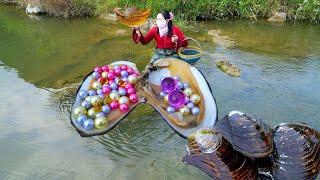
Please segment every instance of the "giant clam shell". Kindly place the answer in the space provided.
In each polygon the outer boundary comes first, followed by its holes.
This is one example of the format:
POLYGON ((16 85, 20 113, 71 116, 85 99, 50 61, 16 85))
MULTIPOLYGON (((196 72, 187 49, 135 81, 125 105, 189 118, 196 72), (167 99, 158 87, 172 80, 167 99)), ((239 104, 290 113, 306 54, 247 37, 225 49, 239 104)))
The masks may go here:
POLYGON ((167 123, 180 135, 185 138, 189 136, 192 132, 198 129, 205 127, 211 127, 215 124, 217 117, 217 108, 216 103, 211 90, 206 80, 200 71, 193 67, 189 64, 181 60, 169 58, 164 59, 160 59, 154 63, 158 65, 156 69, 151 70, 147 76, 148 87, 143 89, 143 92, 141 93, 146 100, 146 102, 155 108, 162 116, 167 123), (170 76, 180 76, 181 81, 189 83, 190 87, 196 92, 200 95, 201 101, 198 106, 200 109, 200 115, 194 115, 182 116, 179 112, 173 113, 166 113, 166 105, 164 101, 160 96, 161 88, 161 77, 168 77, 170 76))
POLYGON ((319 173, 320 167, 320 134, 316 130, 311 128, 306 125, 298 124, 280 124, 274 128, 273 132, 274 136, 275 150, 272 156, 274 161, 274 165, 272 173, 275 179, 315 179, 319 173))
POLYGON ((215 127, 233 146, 236 150, 242 153, 247 156, 256 158, 261 157, 265 157, 271 154, 273 150, 273 143, 272 132, 271 127, 261 120, 249 116, 241 112, 237 111, 233 111, 226 115, 223 119, 219 120, 215 127))
POLYGON ((186 163, 196 167, 207 174, 211 177, 215 179, 256 179, 258 172, 257 167, 254 161, 238 152, 234 150, 232 146, 223 136, 213 129, 201 129, 192 134, 188 138, 188 144, 187 148, 188 154, 181 159, 186 163))
MULTIPOLYGON (((70 117, 72 125, 73 125, 81 136, 85 137, 89 136, 100 135, 105 133, 109 131, 113 128, 127 115, 140 103, 144 100, 143 99, 139 97, 139 101, 137 103, 131 104, 130 103, 128 112, 124 113, 119 111, 119 109, 112 111, 106 116, 109 122, 108 121, 108 126, 105 128, 99 129, 95 129, 87 130, 82 127, 76 123, 76 117, 71 113, 70 117)), ((91 73, 90 74, 86 76, 78 90, 77 93, 76 99, 74 103, 72 108, 72 112, 77 107, 81 105, 81 100, 78 94, 81 90, 88 90, 89 87, 92 82, 92 78, 91 73)), ((135 70, 138 71, 136 65, 133 63, 126 61, 118 61, 111 64, 109 65, 123 65, 123 64, 131 67, 135 70)))

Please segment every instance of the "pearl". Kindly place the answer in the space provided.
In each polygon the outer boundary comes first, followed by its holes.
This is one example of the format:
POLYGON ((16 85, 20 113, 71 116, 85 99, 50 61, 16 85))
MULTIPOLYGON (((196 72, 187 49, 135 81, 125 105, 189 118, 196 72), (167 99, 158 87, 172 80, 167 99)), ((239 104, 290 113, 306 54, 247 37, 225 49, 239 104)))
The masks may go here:
POLYGON ((106 72, 110 71, 109 70, 109 67, 106 65, 102 67, 102 70, 106 72))
POLYGON ((117 83, 119 86, 124 87, 126 83, 126 81, 122 80, 121 78, 117 83))
POLYGON ((135 75, 129 75, 128 78, 128 82, 132 84, 136 84, 137 80, 138 82, 138 77, 135 75))
POLYGON ((119 69, 121 67, 118 65, 114 65, 113 68, 115 69, 119 69))
POLYGON ((168 94, 162 91, 160 92, 160 96, 164 98, 164 97, 168 94))
POLYGON ((186 106, 184 106, 180 108, 179 112, 184 116, 186 116, 190 114, 190 109, 186 106))
POLYGON ((84 122, 87 118, 87 116, 85 115, 81 115, 76 119, 76 123, 81 126, 81 124, 82 126, 84 122))
POLYGON ((101 106, 103 102, 102 98, 101 98, 98 96, 93 96, 90 101, 91 105, 95 107, 100 106, 101 106))
POLYGON ((97 67, 94 68, 94 72, 96 72, 101 73, 102 71, 102 69, 101 68, 97 66, 97 67))
POLYGON ((114 74, 117 76, 119 76, 121 74, 121 70, 122 69, 118 68, 114 70, 114 74))
POLYGON ((132 94, 136 93, 136 90, 134 88, 130 88, 128 89, 127 90, 127 94, 132 94))
POLYGON ((113 101, 112 100, 108 95, 106 96, 105 96, 103 100, 103 104, 109 104, 113 101))
POLYGON ((198 94, 194 94, 190 96, 190 101, 194 103, 195 104, 199 104, 201 100, 200 96, 198 94))
POLYGON ((126 65, 121 65, 120 68, 121 70, 125 70, 129 67, 126 65))
POLYGON ((86 98, 88 96, 88 92, 84 90, 81 90, 78 94, 78 96, 82 99, 86 98))
POLYGON ((103 90, 102 89, 98 89, 97 92, 98 95, 103 95, 103 90))
POLYGON ((184 90, 184 94, 187 96, 191 96, 193 94, 193 90, 191 88, 187 88, 184 90))
POLYGON ((107 76, 108 80, 114 80, 115 78, 115 77, 114 73, 109 72, 107 76))
POLYGON ((118 88, 118 84, 114 82, 111 84, 110 85, 111 89, 116 90, 118 88))
POLYGON ((88 101, 84 100, 81 104, 84 108, 88 109, 91 108, 91 103, 88 101))
POLYGON ((126 82, 128 82, 128 77, 123 77, 122 80, 126 82))
POLYGON ((118 91, 118 93, 122 96, 126 95, 126 93, 127 93, 125 89, 120 87, 118 91))
POLYGON ((138 102, 138 98, 137 94, 133 93, 135 94, 131 94, 129 97, 130 102, 134 103, 138 102))
POLYGON ((102 92, 105 94, 109 94, 111 92, 111 88, 109 86, 105 86, 102 88, 102 92))
POLYGON ((95 119, 94 124, 95 128, 100 129, 106 128, 108 125, 108 121, 106 117, 99 117, 95 119))
POLYGON ((104 94, 99 94, 101 95, 97 95, 102 99, 106 98, 105 97, 104 94))
POLYGON ((121 73, 122 78, 123 77, 127 77, 128 76, 128 72, 126 70, 122 70, 121 73))
POLYGON ((99 82, 101 83, 99 84, 103 84, 107 82, 107 79, 105 78, 100 77, 96 80, 99 82))
POLYGON ((184 105, 185 104, 189 103, 190 99, 190 98, 186 96, 185 99, 184 105))
POLYGON ((112 110, 114 110, 118 108, 119 107, 119 103, 115 101, 114 101, 110 103, 110 106, 112 110))
POLYGON ((98 108, 92 108, 88 110, 87 114, 89 117, 94 118, 98 112, 100 112, 98 108))
POLYGON ((129 103, 129 98, 126 96, 121 96, 118 100, 119 104, 125 104, 129 103))
POLYGON ((96 95, 96 91, 94 90, 89 90, 88 92, 89 96, 95 96, 96 95))
POLYGON ((112 108, 108 105, 104 105, 103 107, 102 105, 102 111, 106 114, 110 113, 111 109, 112 108))
POLYGON ((105 117, 107 115, 103 112, 98 112, 100 113, 96 113, 95 118, 101 117, 105 117))
POLYGON ((193 107, 191 111, 193 115, 198 115, 200 113, 200 109, 197 107, 193 107))
POLYGON ((86 112, 87 112, 85 108, 81 106, 79 106, 75 108, 73 112, 75 117, 79 117, 78 116, 86 114, 86 112))
POLYGON ((173 76, 173 80, 174 78, 177 82, 178 81, 181 79, 177 76, 173 76))
POLYGON ((94 128, 94 121, 91 119, 86 119, 83 124, 83 128, 86 130, 90 130, 94 128))
POLYGON ((166 111, 169 113, 174 113, 175 111, 175 109, 173 107, 169 106, 166 108, 166 111))
POLYGON ((125 89, 129 89, 134 87, 133 86, 131 83, 127 83, 125 86, 125 89))
POLYGON ((189 107, 191 109, 196 106, 191 102, 190 101, 187 105, 187 107, 189 107))
POLYGON ((92 75, 93 80, 94 79, 98 79, 100 76, 101 75, 97 72, 93 72, 92 75))
POLYGON ((183 83, 183 88, 185 89, 190 87, 189 84, 190 83, 183 83))
POLYGON ((118 100, 120 96, 118 92, 111 92, 109 95, 109 97, 112 99, 110 100, 117 101, 118 100))
POLYGON ((129 108, 129 105, 125 103, 124 104, 120 104, 119 108, 121 112, 128 112, 129 108))
POLYGON ((179 90, 183 89, 183 83, 179 81, 177 83, 177 89, 179 90))
POLYGON ((86 101, 90 102, 92 97, 93 96, 88 96, 85 98, 85 102, 86 101))
POLYGON ((108 73, 106 72, 102 72, 101 75, 101 77, 106 78, 107 78, 108 73))
POLYGON ((128 74, 130 75, 134 72, 133 68, 129 67, 127 69, 128 74))

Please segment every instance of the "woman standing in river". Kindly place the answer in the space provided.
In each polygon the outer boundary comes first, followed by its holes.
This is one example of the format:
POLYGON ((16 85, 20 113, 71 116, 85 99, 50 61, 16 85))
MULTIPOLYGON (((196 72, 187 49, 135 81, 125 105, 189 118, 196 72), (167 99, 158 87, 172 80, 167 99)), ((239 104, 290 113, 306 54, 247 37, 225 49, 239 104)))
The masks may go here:
POLYGON ((153 57, 151 58, 151 62, 163 58, 168 57, 179 58, 177 51, 180 47, 187 47, 188 43, 185 39, 185 37, 183 33, 177 26, 173 26, 172 21, 174 17, 173 13, 165 10, 160 12, 157 16, 156 22, 156 26, 150 29, 144 37, 141 32, 139 28, 134 28, 133 33, 133 41, 136 43, 140 43, 144 45, 148 44, 151 40, 155 39, 156 45, 155 51, 153 57))

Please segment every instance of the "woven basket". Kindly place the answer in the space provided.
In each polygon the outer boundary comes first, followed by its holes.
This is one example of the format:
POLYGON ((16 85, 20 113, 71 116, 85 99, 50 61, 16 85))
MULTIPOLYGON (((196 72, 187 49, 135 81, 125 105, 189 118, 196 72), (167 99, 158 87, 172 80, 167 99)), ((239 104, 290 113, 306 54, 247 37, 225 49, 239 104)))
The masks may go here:
POLYGON ((191 40, 195 41, 198 46, 199 47, 193 46, 183 47, 179 48, 178 53, 179 57, 183 60, 189 63, 190 64, 197 63, 195 62, 199 61, 202 55, 202 50, 199 42, 196 40, 192 38, 185 38, 184 41, 187 40, 191 40))

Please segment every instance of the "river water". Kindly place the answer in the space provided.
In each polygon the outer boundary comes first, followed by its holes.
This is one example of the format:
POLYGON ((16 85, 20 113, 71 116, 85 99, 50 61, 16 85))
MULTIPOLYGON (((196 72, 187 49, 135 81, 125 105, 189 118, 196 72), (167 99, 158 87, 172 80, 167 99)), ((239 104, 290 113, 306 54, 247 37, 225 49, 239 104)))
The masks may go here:
MULTIPOLYGON (((29 17, 21 10, 0 5, 0 179, 155 179, 210 179, 207 175, 195 168, 182 163, 179 158, 185 154, 186 141, 174 133, 157 112, 147 105, 141 105, 121 122, 115 129, 102 136, 87 138, 81 138, 70 124, 69 113, 77 87, 85 75, 90 72, 95 65, 109 64, 113 61, 126 59, 135 62, 141 71, 151 58, 154 43, 147 46, 135 45, 130 39, 130 30, 117 23, 94 18, 59 19, 45 16, 38 18, 29 17), (119 28, 128 31, 125 35, 116 35, 119 28)), ((237 109, 265 120, 274 126, 282 122, 304 122, 319 130, 320 126, 320 25, 297 23, 271 24, 263 21, 253 22, 240 20, 204 23, 198 32, 185 30, 186 35, 198 39, 204 51, 201 61, 195 66, 203 72, 213 90, 217 103, 220 118, 232 110, 237 109), (224 34, 234 39, 238 46, 233 50, 214 44, 206 31, 211 29, 221 29, 224 34), (214 60, 226 58, 241 69, 242 75, 238 78, 228 76, 215 67, 214 60)))

